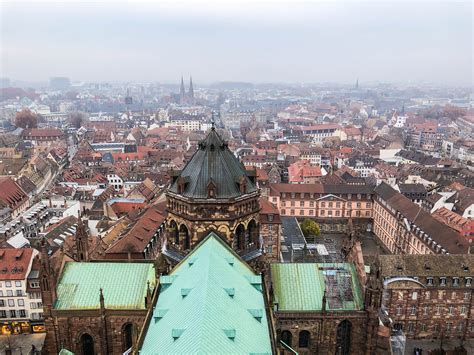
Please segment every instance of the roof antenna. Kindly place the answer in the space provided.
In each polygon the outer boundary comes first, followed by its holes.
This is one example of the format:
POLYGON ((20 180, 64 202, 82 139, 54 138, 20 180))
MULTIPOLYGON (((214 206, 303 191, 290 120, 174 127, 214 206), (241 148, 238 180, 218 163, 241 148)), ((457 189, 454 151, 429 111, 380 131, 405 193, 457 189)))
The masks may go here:
POLYGON ((215 130, 215 122, 214 115, 214 111, 212 111, 211 126, 211 130, 215 130))

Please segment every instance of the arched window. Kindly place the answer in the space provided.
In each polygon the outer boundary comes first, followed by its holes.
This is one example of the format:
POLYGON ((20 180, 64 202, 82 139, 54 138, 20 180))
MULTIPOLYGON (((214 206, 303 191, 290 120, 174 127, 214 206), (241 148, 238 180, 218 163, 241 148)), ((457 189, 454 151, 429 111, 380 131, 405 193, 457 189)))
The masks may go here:
POLYGON ((287 345, 287 346, 291 347, 292 345, 292 335, 290 331, 289 331, 286 330, 281 333, 281 338, 280 336, 281 341, 287 345))
POLYGON ((95 355, 94 346, 94 341, 92 337, 88 334, 86 333, 81 336, 80 341, 81 345, 82 355, 95 355))
POLYGON ((187 228, 183 223, 180 227, 179 232, 180 246, 181 246, 183 250, 189 250, 190 248, 190 240, 189 233, 187 228))
POLYGON ((340 322, 337 328, 336 349, 336 355, 350 355, 351 330, 352 325, 349 320, 344 320, 340 322))
POLYGON ((235 234, 237 238, 237 249, 240 250, 244 250, 245 248, 245 229, 243 225, 241 224, 240 223, 236 230, 235 234))
POLYGON ((123 338, 123 350, 124 352, 131 348, 133 346, 133 342, 134 330, 133 324, 129 323, 128 323, 123 326, 122 332, 123 338))
POLYGON ((249 223, 248 226, 248 230, 251 241, 255 246, 260 247, 259 238, 259 232, 258 227, 256 222, 252 219, 249 223))
POLYGON ((301 348, 305 348, 309 347, 310 337, 310 332, 306 330, 302 330, 299 334, 299 347, 301 348))
POLYGON ((170 241, 174 242, 177 245, 175 246, 179 246, 179 234, 177 225, 175 221, 173 219, 170 223, 169 229, 170 237, 170 241))

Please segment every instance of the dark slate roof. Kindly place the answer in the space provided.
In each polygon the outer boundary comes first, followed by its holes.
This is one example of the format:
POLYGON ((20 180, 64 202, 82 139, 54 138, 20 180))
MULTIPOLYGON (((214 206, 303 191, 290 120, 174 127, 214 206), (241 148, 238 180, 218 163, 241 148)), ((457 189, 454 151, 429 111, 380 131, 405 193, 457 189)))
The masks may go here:
POLYGON ((474 255, 470 254, 458 255, 459 254, 443 255, 379 255, 383 277, 418 276, 442 276, 446 277, 451 276, 472 276, 474 269, 474 255))
POLYGON ((425 186, 422 184, 398 184, 400 191, 402 194, 409 193, 425 193, 427 192, 425 186))
POLYGON ((414 161, 420 164, 425 165, 436 165, 437 162, 441 160, 441 159, 433 157, 417 151, 400 150, 399 152, 394 155, 396 155, 408 160, 414 161))
POLYGON ((218 134, 213 128, 204 140, 199 143, 198 149, 180 173, 179 177, 174 181, 169 189, 169 192, 178 193, 178 181, 184 178, 185 186, 184 191, 180 194, 186 197, 207 199, 207 190, 208 184, 212 181, 216 187, 216 199, 223 199, 234 198, 243 195, 240 191, 238 183, 243 176, 246 180, 246 193, 256 192, 257 188, 248 177, 244 167, 229 149, 227 144, 218 134))
POLYGON ((469 244, 465 239, 446 225, 437 220, 419 206, 384 182, 375 188, 375 193, 388 203, 392 207, 403 215, 409 222, 414 224, 430 236, 435 241, 451 254, 463 254, 468 252, 469 244))

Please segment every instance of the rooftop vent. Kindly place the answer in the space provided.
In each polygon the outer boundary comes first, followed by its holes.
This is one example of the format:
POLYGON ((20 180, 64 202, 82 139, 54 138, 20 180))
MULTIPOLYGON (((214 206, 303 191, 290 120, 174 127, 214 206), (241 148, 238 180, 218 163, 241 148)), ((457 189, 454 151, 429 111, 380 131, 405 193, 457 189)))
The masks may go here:
POLYGON ((154 317, 155 324, 156 323, 163 318, 168 311, 168 309, 158 309, 160 310, 156 310, 153 317, 154 317))
POLYGON ((192 288, 182 288, 181 291, 181 296, 184 298, 190 293, 191 289, 192 288))
POLYGON ((236 335, 236 331, 235 328, 231 328, 227 329, 223 329, 223 330, 225 334, 229 339, 233 341, 234 340, 236 335))
POLYGON ((185 329, 172 329, 172 334, 173 340, 175 340, 176 341, 183 333, 185 329))
POLYGON ((191 267, 195 262, 196 259, 194 258, 190 258, 188 261, 188 265, 191 267))
POLYGON ((234 264, 234 259, 233 257, 229 257, 225 259, 227 260, 225 261, 227 261, 229 265, 233 266, 234 264))
POLYGON ((257 321, 261 322, 261 320, 263 316, 263 310, 261 309, 248 309, 249 312, 257 321))
POLYGON ((224 288, 224 289, 228 295, 232 298, 234 297, 235 293, 235 289, 233 288, 224 288))

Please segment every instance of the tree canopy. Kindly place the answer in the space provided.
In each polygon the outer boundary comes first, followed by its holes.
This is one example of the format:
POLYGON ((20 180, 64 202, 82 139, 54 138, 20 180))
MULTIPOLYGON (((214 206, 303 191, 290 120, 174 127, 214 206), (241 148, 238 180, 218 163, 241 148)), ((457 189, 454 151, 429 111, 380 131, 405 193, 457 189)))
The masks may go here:
POLYGON ((320 233, 320 227, 318 223, 311 219, 305 218, 300 224, 301 229, 307 241, 315 241, 315 237, 319 235, 320 233))
POLYGON ((14 122, 15 126, 22 128, 36 128, 38 123, 38 119, 37 115, 28 109, 24 109, 21 111, 16 113, 15 119, 14 122))
POLYGON ((86 119, 87 119, 86 114, 85 114, 81 112, 74 112, 69 114, 69 122, 72 126, 76 128, 80 128, 86 119))

